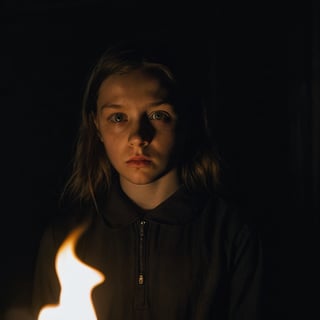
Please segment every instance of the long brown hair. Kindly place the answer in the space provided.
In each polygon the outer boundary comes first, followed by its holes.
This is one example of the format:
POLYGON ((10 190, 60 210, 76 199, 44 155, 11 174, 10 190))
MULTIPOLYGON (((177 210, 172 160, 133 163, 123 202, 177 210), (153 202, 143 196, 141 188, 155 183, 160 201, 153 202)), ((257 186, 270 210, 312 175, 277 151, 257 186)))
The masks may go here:
POLYGON ((207 116, 200 90, 199 79, 195 74, 192 82, 190 75, 182 75, 180 65, 177 60, 172 59, 172 53, 163 46, 154 47, 144 43, 141 47, 141 42, 124 42, 113 46, 104 52, 90 73, 84 93, 82 107, 81 122, 76 143, 72 171, 70 177, 66 183, 62 198, 66 195, 74 201, 82 203, 92 201, 97 209, 97 195, 108 191, 116 174, 110 163, 102 143, 98 135, 94 120, 97 109, 96 103, 100 86, 103 81, 112 74, 122 74, 138 69, 150 70, 169 91, 180 122, 181 132, 184 136, 186 148, 182 150, 178 167, 179 180, 190 190, 205 190, 211 193, 219 183, 219 163, 217 153, 214 149, 210 136, 207 124, 207 116))

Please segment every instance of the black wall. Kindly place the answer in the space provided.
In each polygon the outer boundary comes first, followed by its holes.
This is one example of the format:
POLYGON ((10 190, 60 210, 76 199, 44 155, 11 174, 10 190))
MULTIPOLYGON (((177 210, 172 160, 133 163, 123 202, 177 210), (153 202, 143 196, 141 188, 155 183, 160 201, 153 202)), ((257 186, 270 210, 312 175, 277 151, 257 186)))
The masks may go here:
POLYGON ((284 6, 268 4, 245 5, 241 3, 232 6, 222 2, 209 9, 201 6, 174 9, 159 2, 153 7, 127 3, 103 5, 101 1, 32 2, 27 5, 22 1, 6 2, 1 6, 1 47, 0 56, 2 197, 0 302, 2 311, 11 306, 23 306, 29 301, 34 260, 40 236, 47 221, 56 211, 59 193, 70 167, 71 152, 79 120, 79 109, 83 87, 90 68, 109 42, 120 37, 147 31, 151 35, 155 31, 171 34, 172 30, 192 45, 201 43, 210 54, 208 62, 213 107, 210 113, 211 124, 223 161, 223 195, 241 206, 258 225, 261 231, 265 253, 265 319, 271 319, 280 315, 284 319, 299 315, 304 319, 313 318, 319 296, 315 290, 319 284, 317 256, 319 249, 319 136, 320 78, 319 55, 319 5, 315 2, 284 6))

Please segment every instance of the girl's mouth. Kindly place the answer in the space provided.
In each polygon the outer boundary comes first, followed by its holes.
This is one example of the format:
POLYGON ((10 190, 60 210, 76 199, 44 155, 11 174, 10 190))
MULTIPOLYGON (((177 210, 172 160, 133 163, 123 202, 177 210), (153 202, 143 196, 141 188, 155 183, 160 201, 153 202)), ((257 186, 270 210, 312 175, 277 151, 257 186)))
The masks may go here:
POLYGON ((151 160, 143 156, 135 156, 126 161, 126 163, 128 167, 146 167, 150 165, 151 164, 151 160))

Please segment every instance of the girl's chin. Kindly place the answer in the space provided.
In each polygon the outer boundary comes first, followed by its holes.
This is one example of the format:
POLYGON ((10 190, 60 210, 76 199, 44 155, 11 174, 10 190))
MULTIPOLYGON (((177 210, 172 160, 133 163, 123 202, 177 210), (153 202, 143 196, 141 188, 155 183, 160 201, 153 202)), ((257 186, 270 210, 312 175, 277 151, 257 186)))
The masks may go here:
POLYGON ((149 185, 156 183, 162 182, 167 183, 175 182, 177 180, 176 175, 176 170, 169 170, 158 172, 150 172, 149 170, 137 169, 136 172, 132 172, 131 174, 122 175, 118 175, 120 176, 120 182, 124 184, 129 184, 138 186, 149 185))
POLYGON ((156 181, 158 179, 154 179, 146 177, 120 177, 120 182, 122 183, 136 185, 148 185, 156 181))

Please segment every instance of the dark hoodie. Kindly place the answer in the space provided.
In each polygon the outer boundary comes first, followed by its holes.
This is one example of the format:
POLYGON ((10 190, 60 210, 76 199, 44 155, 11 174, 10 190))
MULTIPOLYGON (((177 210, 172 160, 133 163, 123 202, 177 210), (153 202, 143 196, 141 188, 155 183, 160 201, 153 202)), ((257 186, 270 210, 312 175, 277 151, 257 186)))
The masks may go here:
MULTIPOLYGON (((82 261, 105 274, 106 280, 93 290, 92 297, 98 320, 250 320, 260 320, 261 287, 262 279, 262 256, 260 239, 254 227, 244 221, 241 215, 217 196, 190 193, 182 186, 175 193, 154 209, 150 210, 143 210, 134 204, 124 193, 118 185, 114 185, 105 202, 100 204, 102 214, 91 214, 89 226, 78 242, 75 252, 82 261)), ((54 268, 54 261, 56 252, 67 235, 76 225, 60 218, 45 231, 40 247, 35 274, 33 301, 35 316, 45 304, 59 303, 60 287, 54 268)))

